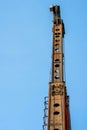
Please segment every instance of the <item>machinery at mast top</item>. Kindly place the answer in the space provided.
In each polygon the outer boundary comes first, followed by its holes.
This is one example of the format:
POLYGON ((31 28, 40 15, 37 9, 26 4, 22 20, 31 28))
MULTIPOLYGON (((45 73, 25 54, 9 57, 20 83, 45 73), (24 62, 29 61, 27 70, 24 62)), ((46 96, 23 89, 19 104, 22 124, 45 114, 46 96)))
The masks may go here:
POLYGON ((55 26, 56 25, 62 24, 63 28, 62 27, 63 31, 62 29, 63 33, 63 37, 64 37, 65 31, 63 20, 61 18, 60 10, 60 6, 56 5, 57 6, 52 5, 51 7, 50 5, 50 11, 53 12, 54 16, 53 22, 55 26))

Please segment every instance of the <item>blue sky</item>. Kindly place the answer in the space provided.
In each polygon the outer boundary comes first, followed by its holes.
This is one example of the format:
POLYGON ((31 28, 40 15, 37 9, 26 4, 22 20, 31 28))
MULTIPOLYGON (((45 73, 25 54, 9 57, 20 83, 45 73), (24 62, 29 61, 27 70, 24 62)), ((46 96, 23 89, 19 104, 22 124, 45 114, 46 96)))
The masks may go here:
POLYGON ((66 0, 58 0, 60 1, 52 0, 49 1, 45 0, 44 1, 40 0, 36 1, 36 0, 29 1, 29 0, 4 0, 0 2, 0 130, 30 130, 42 129, 43 118, 43 111, 44 107, 43 103, 45 95, 46 97, 48 93, 48 84, 50 80, 51 59, 52 37, 52 15, 49 10, 50 5, 57 4, 61 6, 61 11, 62 19, 64 20, 66 33, 64 40, 65 50, 65 57, 66 79, 67 90, 70 97, 70 108, 71 114, 72 130, 83 130, 81 129, 87 130, 86 122, 87 122, 87 81, 87 49, 87 0, 72 0, 74 1, 66 0))

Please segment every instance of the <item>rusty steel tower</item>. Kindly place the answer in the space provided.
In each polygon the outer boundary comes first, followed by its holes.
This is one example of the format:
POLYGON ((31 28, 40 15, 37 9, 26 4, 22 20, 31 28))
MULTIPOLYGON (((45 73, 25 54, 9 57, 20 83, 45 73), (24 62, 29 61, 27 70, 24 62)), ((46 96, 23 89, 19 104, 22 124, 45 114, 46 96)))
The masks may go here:
POLYGON ((52 6, 50 7, 50 11, 53 12, 53 30, 52 28, 53 33, 53 37, 52 54, 52 78, 49 84, 49 92, 48 97, 45 97, 44 100, 44 107, 45 105, 44 112, 44 116, 43 118, 44 122, 43 126, 43 130, 71 130, 70 120, 69 105, 69 96, 67 95, 66 84, 65 86, 64 71, 64 53, 63 40, 65 32, 63 20, 61 18, 60 10, 60 6, 59 6, 55 5, 57 6, 52 6))

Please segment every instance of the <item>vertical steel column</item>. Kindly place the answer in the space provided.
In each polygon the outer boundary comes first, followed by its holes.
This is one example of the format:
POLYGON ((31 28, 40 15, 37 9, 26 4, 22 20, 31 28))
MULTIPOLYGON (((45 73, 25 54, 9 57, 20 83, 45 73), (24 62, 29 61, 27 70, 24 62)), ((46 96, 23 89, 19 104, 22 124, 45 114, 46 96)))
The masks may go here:
POLYGON ((48 97, 45 97, 44 100, 44 113, 43 122, 44 120, 43 126, 43 130, 71 130, 70 116, 69 107, 69 96, 67 94, 64 78, 64 69, 63 71, 64 65, 64 58, 63 45, 63 41, 64 35, 65 33, 63 20, 61 19, 60 10, 60 6, 51 6, 49 10, 53 12, 53 29, 53 40, 52 57, 52 78, 50 83, 49 84, 49 92, 48 97))
POLYGON ((63 40, 65 32, 64 27, 63 20, 61 19, 60 10, 60 6, 52 6, 51 8, 50 6, 50 11, 52 11, 54 16, 53 21, 53 49, 52 54, 53 52, 52 57, 52 80, 49 84, 49 88, 48 105, 48 121, 47 130, 67 130, 66 127, 66 95, 67 97, 65 83, 64 81, 63 62, 64 53, 63 55, 63 40))

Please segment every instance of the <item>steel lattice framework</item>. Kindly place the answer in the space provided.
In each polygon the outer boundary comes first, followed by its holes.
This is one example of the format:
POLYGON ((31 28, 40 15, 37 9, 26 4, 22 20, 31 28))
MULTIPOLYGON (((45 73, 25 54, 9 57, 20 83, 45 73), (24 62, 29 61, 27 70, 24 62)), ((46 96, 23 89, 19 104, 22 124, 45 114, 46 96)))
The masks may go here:
POLYGON ((50 83, 49 84, 49 92, 48 97, 45 97, 44 104, 45 108, 44 109, 44 121, 43 130, 71 130, 70 120, 69 105, 69 95, 68 97, 67 92, 64 77, 64 57, 63 44, 63 40, 65 32, 63 20, 61 19, 60 10, 60 6, 55 5, 57 6, 52 6, 50 7, 50 11, 53 12, 53 30, 52 28, 53 34, 53 40, 52 57, 52 78, 50 83))

